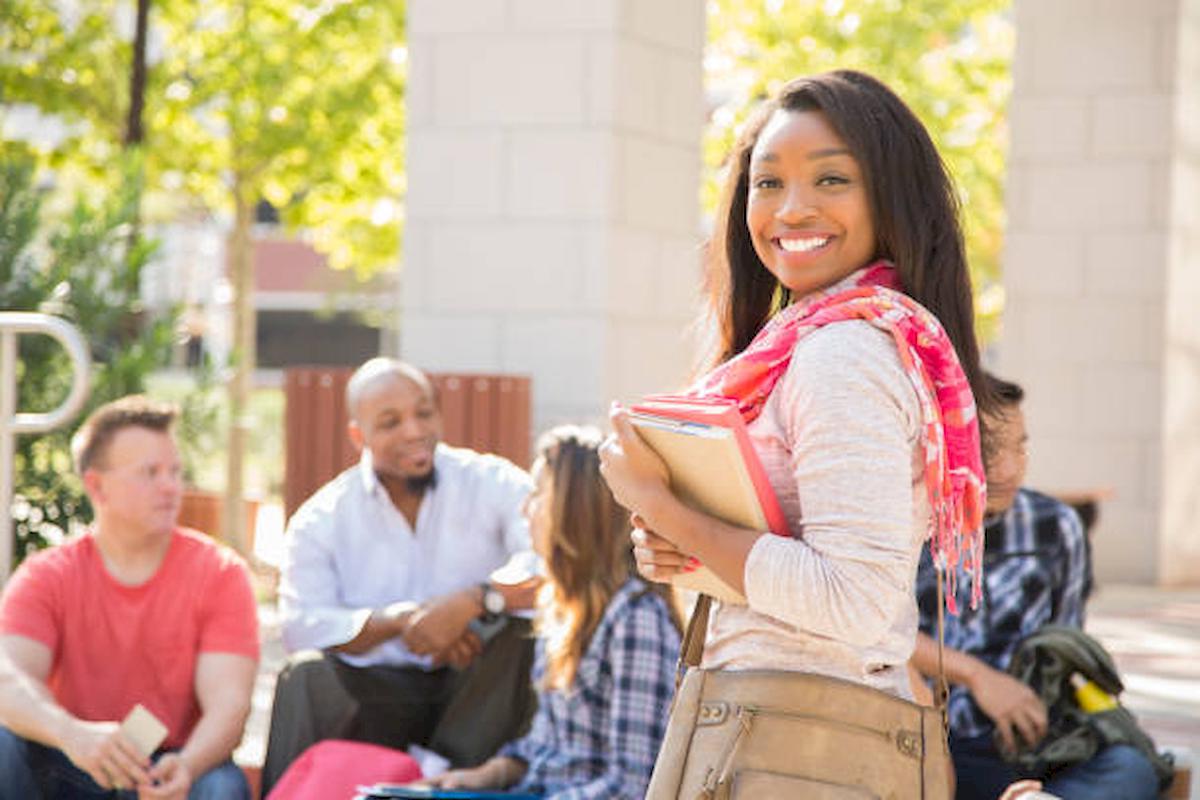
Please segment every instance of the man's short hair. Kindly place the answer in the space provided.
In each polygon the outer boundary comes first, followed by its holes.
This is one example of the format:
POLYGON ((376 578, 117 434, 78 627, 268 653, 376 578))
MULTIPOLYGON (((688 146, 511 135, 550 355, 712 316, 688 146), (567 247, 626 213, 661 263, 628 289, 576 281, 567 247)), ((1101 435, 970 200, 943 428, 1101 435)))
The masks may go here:
POLYGON ((1025 395, 1023 388, 1014 382, 1005 380, 985 371, 983 377, 985 383, 995 402, 992 419, 982 415, 979 420, 981 424, 981 452, 985 464, 989 463, 997 452, 994 430, 995 417, 1002 417, 1013 409, 1018 408, 1025 395))
POLYGON ((439 402, 436 389, 425 373, 411 364, 390 357, 376 357, 367 361, 352 374, 346 386, 346 410, 350 419, 356 419, 357 406, 369 386, 384 376, 399 377, 409 380, 428 391, 435 405, 439 402))
POLYGON ((984 376, 985 382, 996 401, 998 406, 1005 409, 1015 407, 1023 401, 1025 393, 1022 387, 1014 382, 1002 379, 991 373, 985 372, 984 376))
POLYGON ((129 395, 101 406, 91 413, 71 440, 71 451, 77 472, 81 475, 89 469, 102 464, 108 446, 117 433, 126 428, 138 427, 161 433, 170 433, 179 412, 175 405, 154 400, 144 395, 129 395))

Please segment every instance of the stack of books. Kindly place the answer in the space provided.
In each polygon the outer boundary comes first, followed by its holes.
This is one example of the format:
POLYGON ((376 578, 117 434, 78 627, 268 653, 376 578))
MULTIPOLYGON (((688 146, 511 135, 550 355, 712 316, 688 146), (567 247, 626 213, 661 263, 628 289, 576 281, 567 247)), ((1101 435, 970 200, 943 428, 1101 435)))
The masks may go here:
MULTIPOLYGON (((640 436, 667 464, 672 490, 684 503, 735 526, 790 536, 787 522, 762 465, 753 448, 744 420, 734 401, 655 394, 630 407, 630 417, 640 436)), ((745 604, 746 598, 693 558, 690 570, 671 581, 676 587, 704 593, 724 602, 745 604)))

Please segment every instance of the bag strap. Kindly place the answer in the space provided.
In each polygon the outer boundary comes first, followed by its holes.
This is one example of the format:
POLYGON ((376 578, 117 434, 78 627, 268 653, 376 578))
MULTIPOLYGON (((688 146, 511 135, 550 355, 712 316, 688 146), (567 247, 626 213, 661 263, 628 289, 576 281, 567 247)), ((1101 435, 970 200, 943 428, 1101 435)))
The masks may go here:
POLYGON ((698 667, 700 663, 706 637, 712 599, 709 595, 701 593, 697 598, 688 622, 681 646, 680 657, 677 666, 675 681, 675 687, 677 691, 687 669, 698 667))
POLYGON ((940 712, 944 732, 948 737, 949 731, 948 701, 949 689, 944 667, 944 655, 945 643, 944 618, 945 608, 944 604, 943 569, 935 563, 935 570, 937 578, 937 625, 938 671, 935 689, 935 705, 940 712))
MULTIPOLYGON (((697 598, 683 638, 675 681, 677 691, 688 668, 699 667, 706 637, 712 599, 709 595, 701 593, 697 598)), ((944 668, 944 600, 943 573, 941 568, 936 568, 937 580, 937 624, 938 672, 935 690, 935 705, 940 711, 944 729, 949 731, 948 704, 949 689, 944 668)))

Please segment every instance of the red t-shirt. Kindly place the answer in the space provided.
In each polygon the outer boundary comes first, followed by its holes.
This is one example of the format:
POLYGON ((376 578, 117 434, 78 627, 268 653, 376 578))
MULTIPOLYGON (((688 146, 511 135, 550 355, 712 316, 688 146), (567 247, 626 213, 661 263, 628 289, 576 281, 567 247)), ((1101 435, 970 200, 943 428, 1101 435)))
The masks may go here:
POLYGON ((78 718, 95 721, 120 721, 139 702, 169 727, 164 747, 182 747, 201 714, 194 689, 194 669, 201 652, 231 653, 258 659, 257 610, 246 567, 235 552, 194 531, 177 528, 161 566, 147 582, 135 587, 122 586, 108 574, 91 534, 29 557, 12 577, 0 599, 0 633, 25 636, 47 645, 53 653, 48 686, 59 704, 78 718))

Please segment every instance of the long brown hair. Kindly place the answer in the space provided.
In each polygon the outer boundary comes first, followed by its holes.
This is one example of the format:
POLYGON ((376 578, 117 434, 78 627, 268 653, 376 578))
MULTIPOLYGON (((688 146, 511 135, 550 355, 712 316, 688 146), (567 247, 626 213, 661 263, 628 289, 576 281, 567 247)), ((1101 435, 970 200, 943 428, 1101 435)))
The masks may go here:
MULTIPOLYGON (((547 478, 551 501, 549 546, 546 561, 549 580, 539 596, 539 631, 546 639, 546 666, 542 688, 565 690, 573 683, 578 665, 612 598, 636 571, 633 560, 628 513, 616 502, 600 472, 599 448, 603 434, 591 427, 559 426, 541 435, 537 445, 537 466, 547 478)), ((679 623, 668 587, 655 584, 651 590, 664 596, 678 628, 679 623)))
POLYGON ((841 70, 792 80, 774 97, 763 104, 746 124, 731 153, 708 253, 708 288, 710 311, 717 326, 718 339, 708 357, 709 368, 742 351, 776 310, 791 300, 787 291, 765 267, 755 252, 746 219, 751 153, 766 122, 777 111, 820 111, 863 169, 877 242, 875 256, 895 263, 903 291, 937 316, 954 346, 981 411, 992 409, 991 394, 983 378, 973 320, 973 298, 958 214, 958 202, 950 176, 925 127, 901 99, 879 80, 860 72, 841 70))

